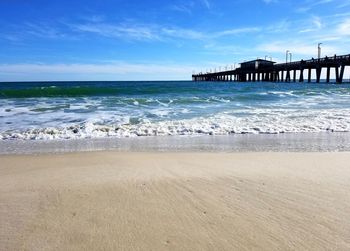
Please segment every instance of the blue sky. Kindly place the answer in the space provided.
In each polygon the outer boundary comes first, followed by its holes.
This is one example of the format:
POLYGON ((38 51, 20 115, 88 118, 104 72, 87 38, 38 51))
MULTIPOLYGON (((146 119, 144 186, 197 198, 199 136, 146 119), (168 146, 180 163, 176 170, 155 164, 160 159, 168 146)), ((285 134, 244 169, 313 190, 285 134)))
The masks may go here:
POLYGON ((192 71, 203 71, 228 67, 245 60, 268 56, 279 62, 285 61, 285 51, 290 50, 293 54, 293 60, 306 59, 317 56, 317 43, 322 42, 322 55, 350 54, 350 0, 227 0, 176 0, 172 1, 110 0, 91 1, 87 0, 0 0, 0 81, 71 80, 133 80, 190 79, 192 71))

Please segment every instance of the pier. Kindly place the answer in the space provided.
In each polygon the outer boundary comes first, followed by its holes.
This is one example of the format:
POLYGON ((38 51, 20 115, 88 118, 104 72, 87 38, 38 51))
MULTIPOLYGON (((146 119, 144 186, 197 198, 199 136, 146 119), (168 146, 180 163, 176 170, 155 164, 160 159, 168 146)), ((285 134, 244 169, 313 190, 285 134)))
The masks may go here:
POLYGON ((233 70, 229 70, 217 72, 211 72, 195 74, 192 75, 192 81, 217 81, 254 82, 258 81, 275 82, 312 82, 312 71, 316 71, 316 82, 320 83, 322 70, 326 70, 326 82, 328 83, 331 81, 330 76, 332 71, 334 71, 336 83, 343 83, 345 67, 350 65, 350 54, 339 56, 335 55, 331 57, 327 57, 314 59, 283 63, 276 64, 275 62, 261 59, 254 60, 242 63, 240 67, 233 70))

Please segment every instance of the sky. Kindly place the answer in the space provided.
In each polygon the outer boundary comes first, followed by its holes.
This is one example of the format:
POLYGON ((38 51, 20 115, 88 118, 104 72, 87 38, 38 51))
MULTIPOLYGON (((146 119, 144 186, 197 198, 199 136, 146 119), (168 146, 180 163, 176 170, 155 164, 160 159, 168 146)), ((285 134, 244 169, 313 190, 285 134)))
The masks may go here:
POLYGON ((237 66, 239 62, 268 57, 277 62, 285 62, 286 49, 291 52, 293 60, 317 58, 317 44, 322 42, 322 56, 350 54, 350 0, 179 0, 168 1, 156 0, 49 0, 0 0, 0 81, 22 81, 109 80, 189 80, 193 72, 225 69, 237 66))

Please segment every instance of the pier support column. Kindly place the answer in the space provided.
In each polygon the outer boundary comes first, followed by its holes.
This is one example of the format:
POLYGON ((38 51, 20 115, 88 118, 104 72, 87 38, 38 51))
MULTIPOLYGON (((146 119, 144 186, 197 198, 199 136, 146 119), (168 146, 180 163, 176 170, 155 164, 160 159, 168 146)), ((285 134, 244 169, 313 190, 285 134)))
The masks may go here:
POLYGON ((339 69, 337 65, 335 68, 336 82, 337 83, 339 83, 339 69))
POLYGON ((253 73, 253 82, 256 82, 256 73, 253 73))
POLYGON ((293 73, 293 82, 296 82, 296 70, 294 70, 293 73))
POLYGON ((345 69, 345 65, 342 65, 341 68, 339 79, 339 83, 342 83, 343 82, 343 78, 345 69))
POLYGON ((310 67, 308 70, 308 83, 312 82, 311 81, 311 73, 312 69, 310 67))
POLYGON ((260 73, 257 73, 257 81, 260 82, 260 73))
POLYGON ((281 79, 280 79, 282 83, 284 80, 284 71, 282 69, 281 74, 281 79))
POLYGON ((323 68, 320 67, 316 68, 316 82, 319 83, 320 83, 321 73, 322 69, 323 68))
POLYGON ((238 80, 239 82, 243 82, 243 75, 245 74, 239 74, 238 76, 238 80))
POLYGON ((330 81, 330 67, 327 67, 327 73, 326 82, 329 83, 330 81))
POLYGON ((300 73, 299 82, 304 82, 304 69, 300 69, 300 73))
POLYGON ((287 70, 286 75, 286 82, 290 82, 291 81, 290 72, 291 71, 287 70))

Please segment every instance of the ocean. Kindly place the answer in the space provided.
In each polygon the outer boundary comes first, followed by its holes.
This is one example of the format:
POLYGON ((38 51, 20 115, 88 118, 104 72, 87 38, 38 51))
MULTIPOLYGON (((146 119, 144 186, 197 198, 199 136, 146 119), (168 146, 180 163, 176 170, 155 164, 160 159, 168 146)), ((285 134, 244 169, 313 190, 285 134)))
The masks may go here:
POLYGON ((0 141, 40 141, 86 139, 117 139, 153 136, 203 136, 247 134, 251 135, 268 134, 333 133, 350 132, 350 84, 283 83, 249 82, 245 83, 225 82, 150 81, 148 82, 46 82, 0 83, 0 141))

